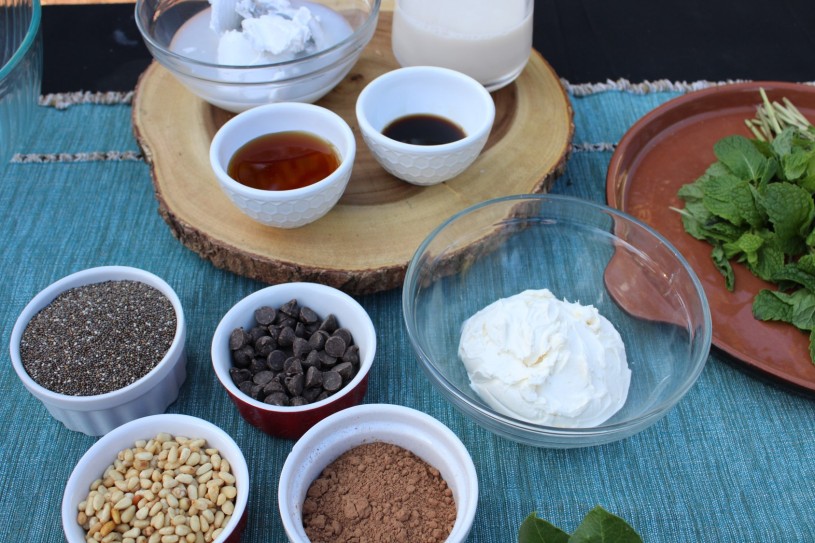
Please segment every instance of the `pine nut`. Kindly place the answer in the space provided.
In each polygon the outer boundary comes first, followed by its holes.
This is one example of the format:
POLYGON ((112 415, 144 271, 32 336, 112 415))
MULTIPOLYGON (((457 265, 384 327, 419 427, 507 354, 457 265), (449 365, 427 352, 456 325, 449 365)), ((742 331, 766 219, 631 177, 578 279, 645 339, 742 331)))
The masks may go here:
POLYGON ((87 497, 77 506, 77 523, 86 531, 86 541, 103 543, 210 543, 230 520, 237 492, 229 462, 221 456, 217 449, 206 447, 206 441, 199 438, 173 437, 168 434, 159 434, 155 439, 135 441, 134 447, 120 451, 105 470, 102 477, 91 483, 87 497))

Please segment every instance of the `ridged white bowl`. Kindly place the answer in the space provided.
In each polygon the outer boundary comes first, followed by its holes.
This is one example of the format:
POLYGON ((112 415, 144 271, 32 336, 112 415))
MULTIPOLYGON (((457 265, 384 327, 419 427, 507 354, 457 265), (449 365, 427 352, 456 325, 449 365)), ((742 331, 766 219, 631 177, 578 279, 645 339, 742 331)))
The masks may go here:
POLYGON ((453 494, 457 511, 456 521, 446 543, 459 543, 467 540, 476 512, 478 499, 478 479, 472 459, 465 446, 453 432, 438 420, 425 413, 404 406, 384 404, 367 404, 348 408, 326 418, 314 426, 296 442, 285 462, 279 478, 278 503, 285 531, 291 543, 309 543, 302 521, 302 508, 308 489, 324 468, 345 452, 364 443, 385 442, 407 449, 439 471, 453 494))
POLYGON ((480 154, 488 139, 495 118, 495 106, 491 95, 480 83, 468 76, 450 69, 430 66, 417 66, 392 70, 376 78, 362 90, 356 103, 356 116, 363 139, 375 158, 386 171, 409 183, 422 186, 433 185, 452 179, 470 167, 480 154), (406 143, 385 136, 382 132, 391 123, 402 117, 417 114, 425 114, 441 117, 461 127, 466 135, 463 139, 440 145, 418 145, 406 143))
POLYGON ((163 431, 175 437, 202 438, 207 441, 207 446, 218 449, 220 455, 230 463, 231 473, 235 476, 237 493, 234 511, 230 522, 214 543, 238 543, 247 521, 247 505, 251 485, 246 459, 236 442, 218 426, 199 418, 176 414, 164 414, 141 418, 120 426, 100 439, 81 457, 66 484, 61 507, 63 530, 68 543, 85 543, 85 532, 77 522, 78 506, 87 497, 91 485, 115 459, 119 451, 133 447, 136 441, 141 439, 150 440, 163 431))
POLYGON ((10 355, 13 367, 26 389, 42 403, 53 417, 64 424, 68 429, 95 436, 103 435, 120 425, 140 417, 162 413, 175 401, 186 376, 186 326, 181 302, 173 289, 161 278, 144 270, 123 266, 103 266, 80 271, 58 280, 37 294, 22 311, 13 328, 10 340, 10 355), (131 280, 140 282, 156 288, 170 301, 175 311, 177 323, 173 342, 162 360, 147 374, 128 386, 108 393, 90 396, 74 396, 57 393, 47 389, 35 382, 24 369, 20 353, 20 344, 23 333, 30 320, 41 310, 47 306, 60 294, 68 289, 111 280, 131 280))

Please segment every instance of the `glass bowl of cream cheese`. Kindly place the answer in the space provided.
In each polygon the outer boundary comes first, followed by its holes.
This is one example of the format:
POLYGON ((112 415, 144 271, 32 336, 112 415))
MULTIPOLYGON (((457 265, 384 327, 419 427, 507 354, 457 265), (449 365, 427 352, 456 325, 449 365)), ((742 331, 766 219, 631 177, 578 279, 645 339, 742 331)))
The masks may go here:
POLYGON ((558 195, 516 195, 479 203, 449 218, 428 236, 409 263, 403 288, 403 313, 409 338, 420 365, 441 394, 475 423, 503 437, 534 446, 560 448, 592 446, 620 440, 648 428, 671 410, 695 383, 707 360, 711 341, 711 315, 701 283, 680 253, 659 233, 625 213, 587 201, 558 195))
POLYGON ((375 33, 381 0, 137 0, 135 8, 136 23, 147 47, 156 61, 169 71, 189 90, 210 104, 232 112, 240 112, 262 104, 278 102, 298 102, 313 103, 329 92, 347 75, 375 33))

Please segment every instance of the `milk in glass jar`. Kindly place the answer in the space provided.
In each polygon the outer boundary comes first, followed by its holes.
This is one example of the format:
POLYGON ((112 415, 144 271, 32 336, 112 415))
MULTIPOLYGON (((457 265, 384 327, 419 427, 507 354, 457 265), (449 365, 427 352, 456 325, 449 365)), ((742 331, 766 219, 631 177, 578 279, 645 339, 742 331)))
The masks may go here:
POLYGON ((532 45, 534 0, 397 0, 393 16, 392 39, 393 53, 401 66, 431 65, 449 68, 466 74, 481 82, 490 92, 512 83, 523 70, 530 56, 532 45))

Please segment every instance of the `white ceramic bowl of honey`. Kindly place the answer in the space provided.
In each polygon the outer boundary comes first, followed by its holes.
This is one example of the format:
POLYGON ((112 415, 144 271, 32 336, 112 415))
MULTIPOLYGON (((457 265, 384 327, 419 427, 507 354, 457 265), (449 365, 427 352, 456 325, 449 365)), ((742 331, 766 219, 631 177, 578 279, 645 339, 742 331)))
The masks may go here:
POLYGON ((355 136, 347 123, 336 113, 317 105, 301 103, 275 103, 257 107, 240 113, 228 121, 216 132, 210 147, 210 164, 221 188, 234 205, 255 221, 277 228, 297 228, 318 220, 331 210, 340 199, 351 176, 356 150, 355 136))
POLYGON ((364 140, 374 157, 385 170, 404 181, 421 186, 434 185, 454 178, 471 166, 477 160, 487 141, 495 118, 495 107, 492 97, 482 84, 467 75, 447 68, 426 66, 416 66, 396 69, 379 76, 367 85, 360 94, 356 103, 356 116, 364 140))

